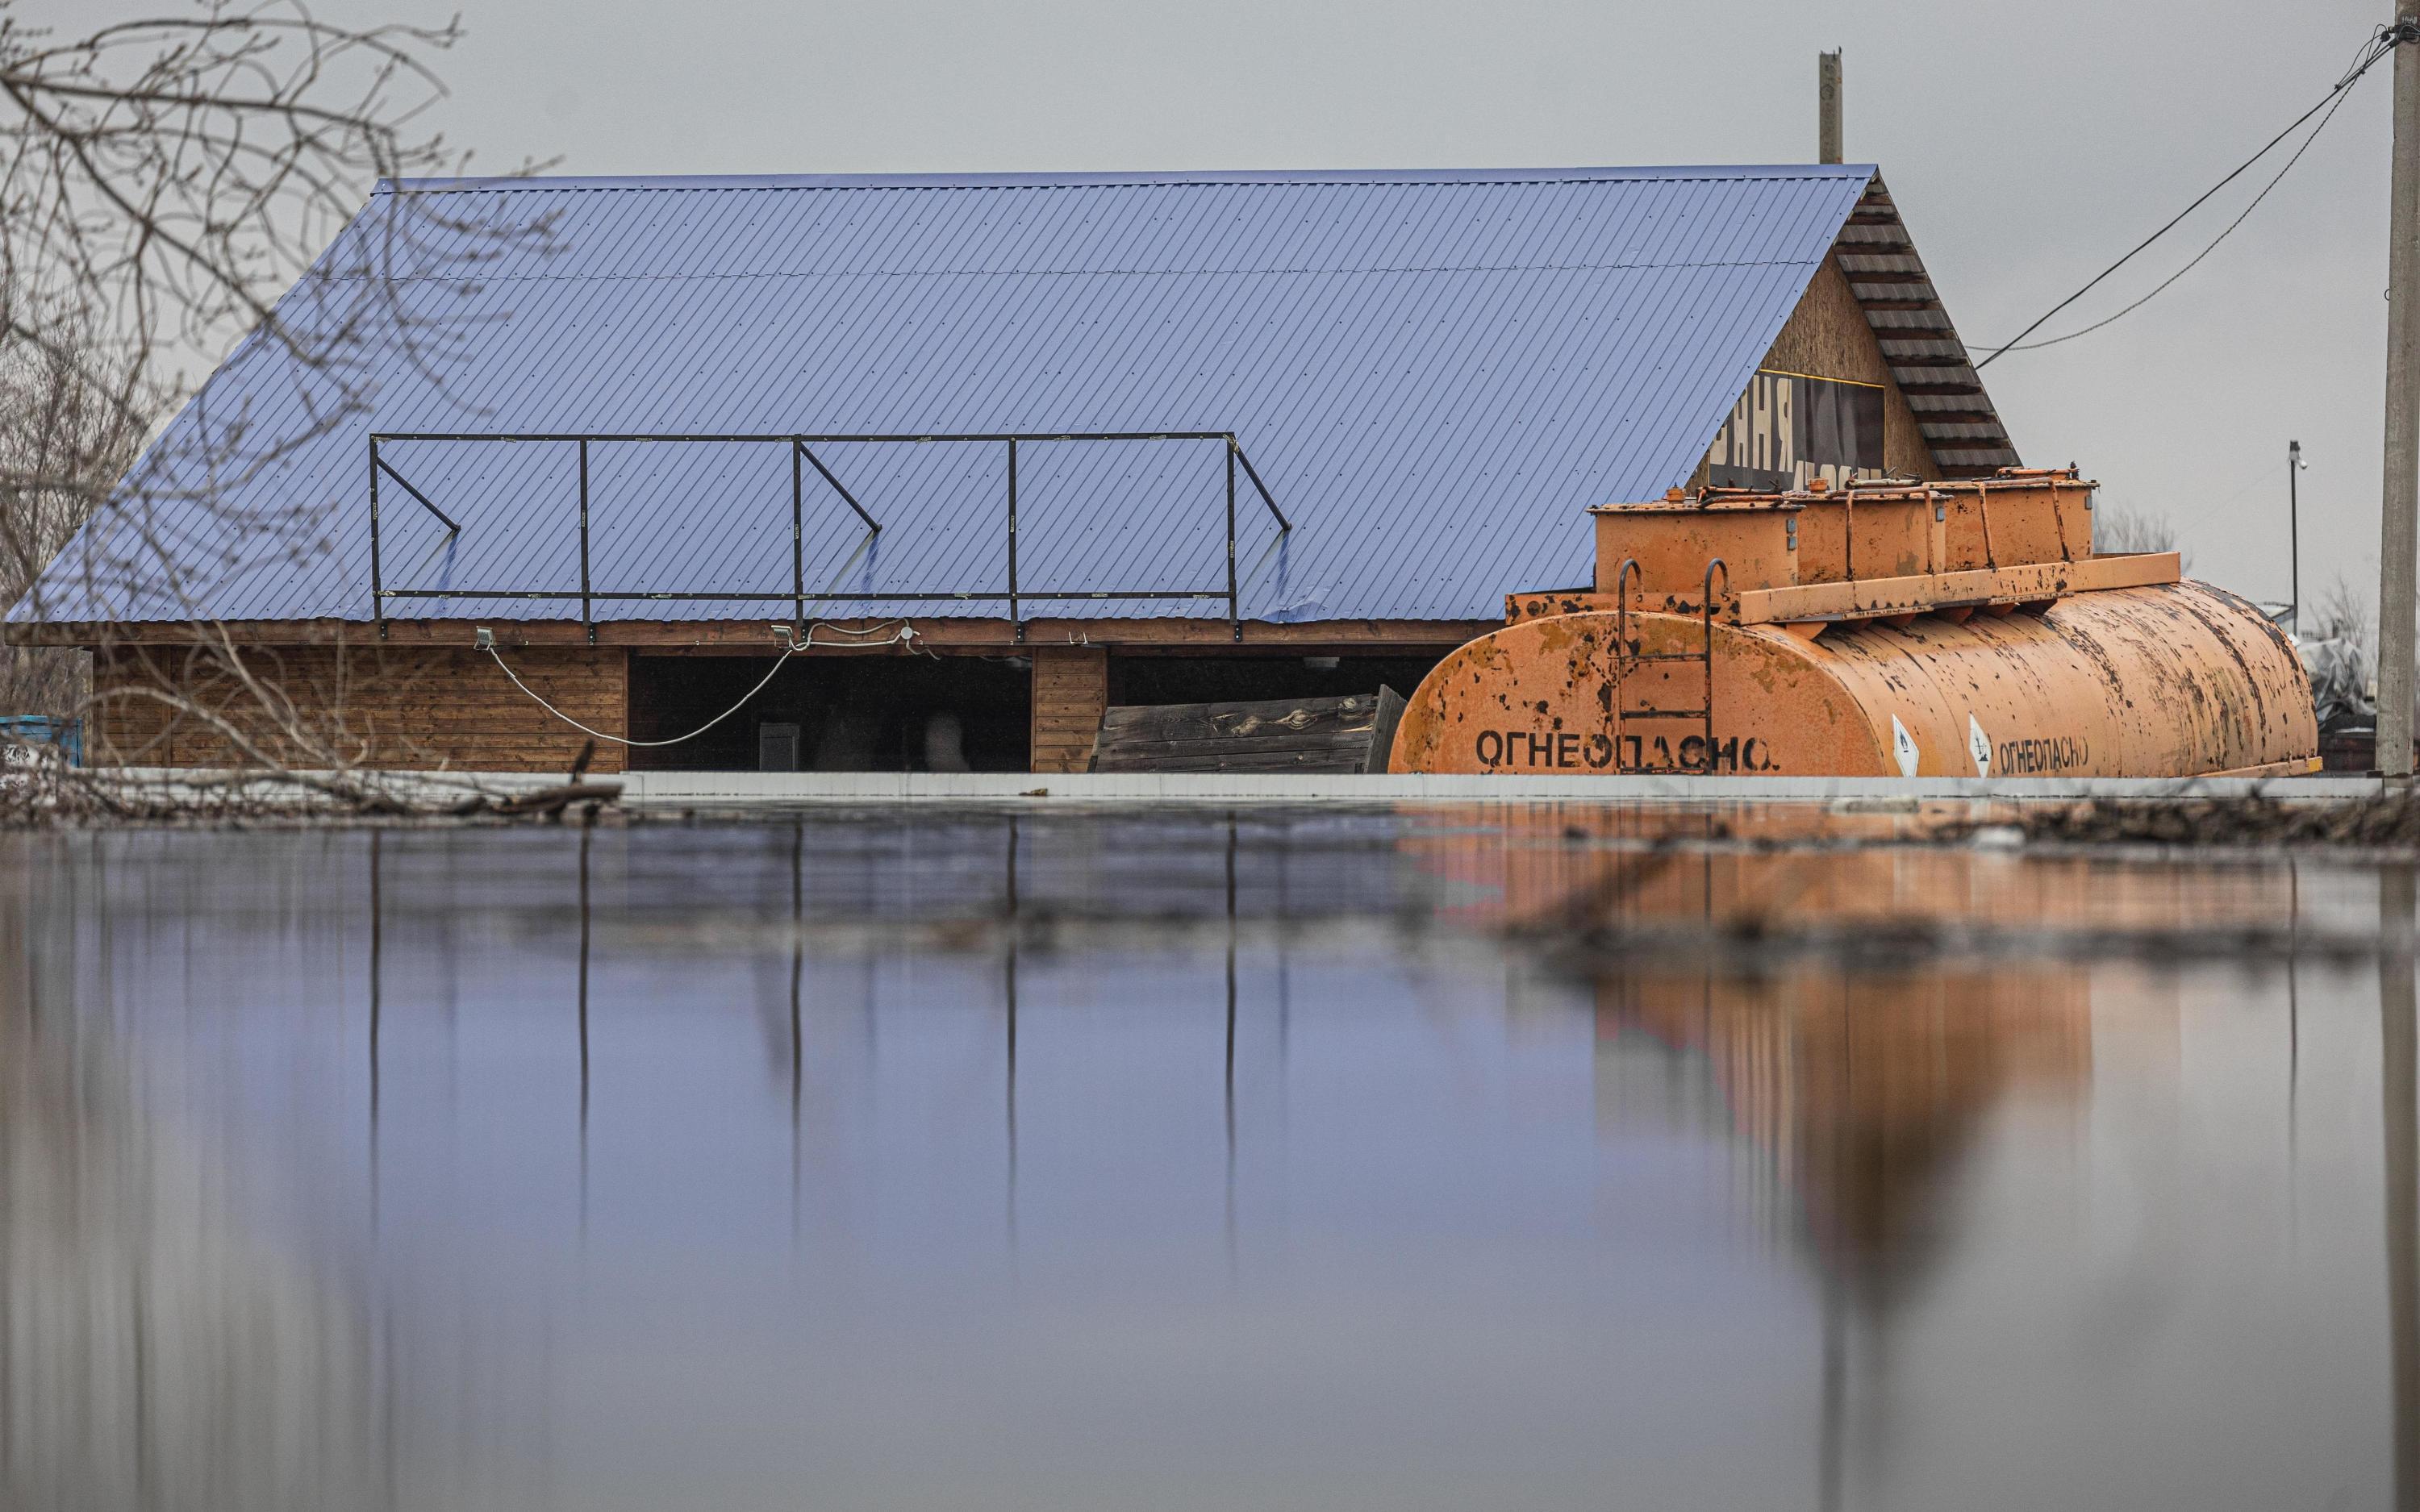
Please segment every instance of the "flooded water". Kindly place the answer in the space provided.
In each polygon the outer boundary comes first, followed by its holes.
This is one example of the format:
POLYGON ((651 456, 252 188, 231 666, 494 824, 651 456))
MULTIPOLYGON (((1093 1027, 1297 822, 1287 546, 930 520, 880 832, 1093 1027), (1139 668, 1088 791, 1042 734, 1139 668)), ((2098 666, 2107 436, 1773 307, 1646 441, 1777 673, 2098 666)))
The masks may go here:
POLYGON ((1888 844, 1915 817, 1564 807, 1527 809, 830 811, 756 823, 604 828, 11 837, 0 893, 0 1492, 24 1508, 2410 1508, 2420 1482, 2420 1179, 2411 870, 2314 859, 2198 863, 1888 844))

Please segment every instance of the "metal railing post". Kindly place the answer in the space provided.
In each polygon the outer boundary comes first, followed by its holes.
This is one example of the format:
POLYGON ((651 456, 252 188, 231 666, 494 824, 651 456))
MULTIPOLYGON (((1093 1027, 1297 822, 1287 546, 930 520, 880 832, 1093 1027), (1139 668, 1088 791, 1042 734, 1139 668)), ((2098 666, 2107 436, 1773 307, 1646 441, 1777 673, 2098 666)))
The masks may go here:
POLYGON ((587 641, 593 645, 596 640, 596 627, 593 610, 590 550, 589 445, 584 438, 578 444, 579 471, 579 526, 580 569, 582 617, 587 641))
POLYGON ((793 639, 803 639, 808 634, 804 608, 802 526, 802 466, 803 443, 794 441, 791 451, 792 475, 794 600, 793 639))
POLYGON ((1241 640, 1240 610, 1235 550, 1236 443, 1234 436, 1227 437, 1225 476, 1226 549, 1227 597, 1229 602, 1232 639, 1237 642, 1241 640))
MULTIPOLYGON (((1637 655, 1630 639, 1629 600, 1633 579, 1643 582, 1643 570, 1636 558, 1624 558, 1618 568, 1616 583, 1617 630, 1611 667, 1612 697, 1612 740, 1614 748, 1613 768, 1618 775, 1630 771, 1624 761, 1622 745, 1628 714, 1624 695, 1625 671, 1637 655)), ((1645 767, 1645 756, 1642 740, 1640 769, 1645 767)))
POLYGON ((374 618, 379 638, 384 640, 388 633, 382 580, 379 483, 379 443, 376 436, 371 436, 369 442, 370 568, 372 582, 374 618))
POLYGON ((1025 640, 1017 590, 1017 440, 1012 437, 1007 442, 1007 584, 1014 641, 1020 643, 1025 640))

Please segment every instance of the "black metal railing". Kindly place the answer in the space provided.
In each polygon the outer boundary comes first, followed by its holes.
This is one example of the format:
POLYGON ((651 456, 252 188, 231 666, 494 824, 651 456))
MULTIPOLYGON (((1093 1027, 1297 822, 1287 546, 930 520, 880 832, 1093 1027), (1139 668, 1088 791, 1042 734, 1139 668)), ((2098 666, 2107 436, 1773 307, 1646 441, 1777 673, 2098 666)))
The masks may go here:
POLYGON ((1236 502, 1239 467, 1283 532, 1292 527, 1233 432, 1119 432, 848 434, 374 433, 368 440, 372 605, 380 637, 386 637, 391 601, 447 598, 579 601, 587 639, 595 641, 597 602, 790 602, 794 629, 805 625, 809 603, 1005 602, 1016 640, 1024 638, 1024 607, 1029 601, 1225 600, 1228 619, 1238 640, 1241 629, 1236 552, 1236 502), (1032 589, 1020 587, 1018 576, 1018 447, 1061 442, 1224 442, 1226 586, 1200 590, 1032 589), (623 444, 776 444, 789 448, 793 585, 788 592, 661 592, 597 588, 591 578, 590 448, 623 444), (808 466, 863 521, 869 537, 884 528, 814 450, 816 445, 989 443, 1006 446, 1005 592, 809 593, 804 552, 805 470, 808 466), (560 444, 577 447, 579 590, 389 587, 384 582, 380 517, 380 479, 394 483, 458 537, 463 527, 381 455, 381 445, 416 442, 560 444))

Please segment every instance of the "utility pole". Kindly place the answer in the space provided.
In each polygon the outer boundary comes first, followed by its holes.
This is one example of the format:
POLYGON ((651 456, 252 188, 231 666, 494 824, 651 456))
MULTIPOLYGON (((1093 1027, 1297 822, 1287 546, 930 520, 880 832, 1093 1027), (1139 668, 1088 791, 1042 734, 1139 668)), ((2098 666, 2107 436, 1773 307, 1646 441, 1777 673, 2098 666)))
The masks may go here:
POLYGON ((2303 467, 2300 441, 2289 440, 2288 457, 2289 495, 2289 619, 2295 638, 2300 639, 2299 606, 2299 559, 2298 475, 2303 467))
POLYGON ((2420 362, 2420 0, 2396 0, 2397 42, 2394 66, 2394 131, 2391 184, 2386 401, 2379 608, 2379 680, 2376 763, 2385 778, 2407 785, 2413 770, 2415 556, 2420 556, 2420 383, 2414 362, 2420 362))
POLYGON ((1833 164, 1843 162, 1841 81, 1841 51, 1819 53, 1819 163, 1833 164))

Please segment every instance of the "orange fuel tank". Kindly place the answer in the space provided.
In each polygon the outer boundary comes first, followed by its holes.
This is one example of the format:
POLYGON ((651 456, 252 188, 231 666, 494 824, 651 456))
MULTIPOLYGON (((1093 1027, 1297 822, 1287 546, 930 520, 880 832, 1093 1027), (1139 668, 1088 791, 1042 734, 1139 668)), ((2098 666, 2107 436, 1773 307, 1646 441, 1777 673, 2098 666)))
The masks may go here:
POLYGON ((1853 776, 2113 776, 2275 775, 2317 769, 2317 733, 2311 694, 2296 651, 2262 612, 2228 593, 2180 579, 2174 553, 2101 557, 2089 554, 2089 486, 2065 469, 1964 483, 1777 495, 1719 493, 1598 510, 1599 579, 1590 590, 1512 595, 1507 626, 1462 646, 1433 670, 1406 703, 1390 755, 1389 771, 1537 774, 1636 773, 1853 776), (1856 577, 1859 557, 1888 576, 1856 577))

